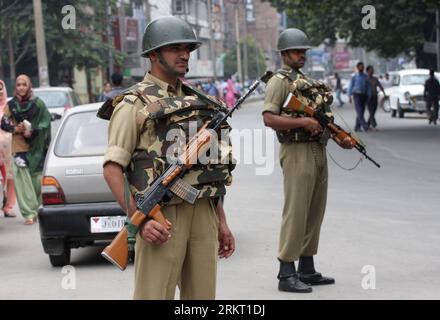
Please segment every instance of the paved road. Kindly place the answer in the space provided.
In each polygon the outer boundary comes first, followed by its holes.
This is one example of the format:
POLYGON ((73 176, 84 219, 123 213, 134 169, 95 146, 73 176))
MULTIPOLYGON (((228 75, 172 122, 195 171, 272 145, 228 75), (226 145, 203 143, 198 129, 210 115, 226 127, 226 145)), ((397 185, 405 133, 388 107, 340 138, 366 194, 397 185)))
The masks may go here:
MULTIPOLYGON (((278 146, 269 155, 274 161, 275 167, 272 175, 255 175, 256 164, 238 164, 225 206, 230 225, 236 235, 237 251, 233 257, 219 263, 217 297, 221 299, 440 299, 440 232, 440 202, 439 198, 440 156, 440 127, 428 126, 426 119, 416 114, 403 119, 391 119, 389 114, 378 111, 379 131, 360 134, 369 152, 383 166, 380 170, 364 160, 356 170, 344 171, 329 160, 330 174, 328 206, 321 236, 320 251, 316 259, 318 271, 336 277, 336 285, 315 288, 313 293, 304 295, 277 292, 276 286, 278 237, 283 199, 281 173, 277 160, 278 146), (375 289, 365 290, 361 282, 372 285, 372 266, 375 271, 375 289)), ((21 218, 13 219, 0 218, 0 299, 131 299, 133 284, 133 266, 122 273, 99 257, 100 247, 72 250, 72 261, 76 275, 76 290, 62 289, 63 278, 62 269, 51 267, 41 247, 37 226, 23 227, 21 218)), ((261 102, 253 102, 246 105, 231 121, 235 128, 263 128, 261 121, 261 102)), ((330 142, 328 150, 338 163, 346 167, 352 166, 360 159, 356 151, 344 151, 330 142)), ((353 125, 354 114, 352 106, 345 106, 338 110, 349 123, 353 125)))

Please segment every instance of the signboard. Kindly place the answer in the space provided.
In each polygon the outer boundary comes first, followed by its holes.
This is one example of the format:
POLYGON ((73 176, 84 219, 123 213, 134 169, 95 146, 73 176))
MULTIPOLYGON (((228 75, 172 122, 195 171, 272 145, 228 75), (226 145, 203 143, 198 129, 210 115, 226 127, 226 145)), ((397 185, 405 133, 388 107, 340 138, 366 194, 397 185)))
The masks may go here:
POLYGON ((126 52, 131 53, 133 53, 138 52, 139 40, 139 27, 138 20, 136 19, 127 18, 126 21, 126 29, 125 42, 125 46, 126 52))
POLYGON ((339 52, 335 52, 334 55, 334 68, 337 69, 343 69, 350 68, 350 55, 348 51, 341 51, 339 52))
POLYGON ((255 1, 251 0, 246 0, 246 21, 249 22, 254 22, 255 20, 254 4, 253 2, 255 1))

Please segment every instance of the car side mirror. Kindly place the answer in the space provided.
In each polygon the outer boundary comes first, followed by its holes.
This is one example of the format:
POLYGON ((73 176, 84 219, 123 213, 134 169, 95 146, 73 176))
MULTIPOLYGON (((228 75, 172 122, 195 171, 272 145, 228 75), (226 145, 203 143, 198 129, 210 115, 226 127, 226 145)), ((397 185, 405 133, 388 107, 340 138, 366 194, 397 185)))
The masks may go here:
POLYGON ((61 119, 63 117, 60 115, 55 113, 51 113, 51 121, 53 121, 61 119))

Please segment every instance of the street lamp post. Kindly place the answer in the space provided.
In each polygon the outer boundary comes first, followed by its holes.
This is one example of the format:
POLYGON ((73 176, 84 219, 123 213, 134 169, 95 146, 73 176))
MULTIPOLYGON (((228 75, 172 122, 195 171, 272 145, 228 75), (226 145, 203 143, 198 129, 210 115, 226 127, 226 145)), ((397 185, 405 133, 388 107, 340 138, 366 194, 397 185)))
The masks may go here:
POLYGON ((39 75, 39 80, 40 86, 49 86, 49 77, 47 57, 45 41, 44 26, 42 13, 42 9, 41 0, 33 0, 34 13, 35 25, 36 43, 37 47, 37 55, 39 75))
POLYGON ((243 85, 243 75, 242 71, 241 54, 240 42, 239 29, 239 19, 238 8, 238 4, 236 1, 235 6, 235 22, 236 42, 236 46, 237 62, 237 66, 239 78, 239 82, 243 85))

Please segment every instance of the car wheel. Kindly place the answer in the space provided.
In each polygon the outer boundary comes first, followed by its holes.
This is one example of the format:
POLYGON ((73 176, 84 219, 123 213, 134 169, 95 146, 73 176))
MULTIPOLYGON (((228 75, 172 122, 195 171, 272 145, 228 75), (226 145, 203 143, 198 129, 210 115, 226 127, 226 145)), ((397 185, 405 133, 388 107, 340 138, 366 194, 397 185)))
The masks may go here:
POLYGON ((394 117, 392 118, 396 117, 396 110, 392 109, 394 110, 391 110, 391 117, 394 117))
POLYGON ((70 264, 71 250, 71 248, 67 246, 65 246, 65 248, 62 254, 60 255, 49 255, 50 263, 55 267, 62 267, 66 265, 70 264))
POLYGON ((400 118, 404 118, 404 112, 399 103, 398 102, 397 110, 399 119, 400 118))

